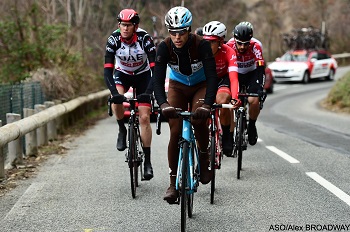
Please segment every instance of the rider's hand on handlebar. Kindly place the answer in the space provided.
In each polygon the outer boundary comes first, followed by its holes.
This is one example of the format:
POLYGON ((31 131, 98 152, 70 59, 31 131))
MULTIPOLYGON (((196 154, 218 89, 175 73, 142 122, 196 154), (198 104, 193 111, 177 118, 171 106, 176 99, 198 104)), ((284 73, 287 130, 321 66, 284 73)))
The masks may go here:
POLYGON ((206 119, 210 117, 210 108, 212 107, 208 106, 210 105, 204 104, 202 106, 197 108, 195 111, 195 112, 193 116, 194 119, 206 119))
POLYGON ((137 99, 139 103, 151 103, 152 94, 151 96, 151 94, 143 93, 138 95, 137 94, 137 99))
POLYGON ((177 118, 180 116, 177 113, 175 108, 171 106, 167 103, 163 103, 160 107, 161 107, 162 113, 163 116, 169 119, 177 118))
POLYGON ((118 93, 119 94, 115 94, 111 97, 110 102, 117 104, 121 104, 125 101, 126 97, 125 96, 118 93))
POLYGON ((241 100, 239 99, 233 99, 232 98, 231 103, 234 107, 234 109, 235 109, 239 108, 242 104, 241 100))
POLYGON ((262 86, 260 90, 258 90, 258 93, 260 97, 260 101, 263 102, 265 101, 267 95, 266 92, 265 93, 262 86))

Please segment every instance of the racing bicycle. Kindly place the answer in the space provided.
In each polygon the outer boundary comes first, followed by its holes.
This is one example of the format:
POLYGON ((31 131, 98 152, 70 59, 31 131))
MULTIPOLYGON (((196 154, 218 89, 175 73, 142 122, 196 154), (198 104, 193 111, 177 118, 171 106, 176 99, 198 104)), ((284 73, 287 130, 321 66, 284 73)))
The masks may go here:
POLYGON ((211 186, 210 197, 210 203, 213 204, 214 202, 215 183, 216 169, 220 169, 221 167, 221 162, 223 157, 222 140, 222 129, 219 116, 219 109, 221 108, 225 108, 232 109, 234 106, 231 104, 214 104, 211 108, 211 112, 209 125, 210 129, 210 137, 209 141, 210 145, 210 167, 212 174, 211 186))
MULTIPOLYGON (((131 192, 133 198, 136 198, 136 189, 139 185, 139 174, 140 172, 141 181, 144 180, 142 166, 143 161, 144 157, 143 148, 143 144, 140 135, 140 130, 138 112, 138 108, 137 106, 138 100, 136 97, 136 92, 134 89, 132 98, 125 98, 123 102, 128 102, 130 105, 130 116, 128 120, 128 131, 127 148, 125 156, 126 156, 126 161, 130 170, 130 174, 131 192)), ((111 117, 112 115, 110 98, 108 102, 109 107, 108 112, 111 117)))
POLYGON ((238 157, 237 162, 237 179, 240 179, 240 173, 242 169, 242 161, 243 151, 247 149, 248 137, 248 128, 249 124, 248 115, 248 97, 259 97, 260 110, 263 108, 263 103, 266 97, 266 93, 264 92, 260 94, 254 93, 248 93, 246 86, 242 86, 241 90, 238 94, 239 99, 241 100, 242 104, 239 108, 235 110, 235 119, 236 125, 235 123, 234 138, 234 148, 233 157, 238 157))
MULTIPOLYGON (((176 108, 178 114, 182 119, 182 134, 179 140, 180 151, 179 154, 178 164, 176 180, 176 188, 179 192, 179 196, 175 204, 181 204, 181 231, 186 231, 186 222, 187 216, 192 219, 193 213, 193 205, 194 193, 196 192, 199 185, 200 177, 199 153, 194 134, 194 130, 191 122, 191 118, 193 115, 193 113, 189 111, 182 111, 182 109, 176 108)), ((158 114, 157 121, 157 127, 156 132, 159 136, 160 132, 160 114, 158 114)))

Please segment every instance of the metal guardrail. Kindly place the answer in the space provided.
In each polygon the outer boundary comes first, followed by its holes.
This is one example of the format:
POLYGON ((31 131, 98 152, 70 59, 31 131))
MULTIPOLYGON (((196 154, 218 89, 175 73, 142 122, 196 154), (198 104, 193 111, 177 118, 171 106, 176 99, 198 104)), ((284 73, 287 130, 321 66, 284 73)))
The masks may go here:
POLYGON ((350 53, 343 53, 339 54, 335 54, 332 56, 336 59, 345 58, 349 58, 350 57, 350 53))
MULTIPOLYGON (((62 116, 76 109, 84 104, 103 99, 107 99, 107 97, 110 93, 109 89, 99 92, 90 94, 86 96, 82 96, 65 103, 55 105, 33 115, 14 122, 13 123, 9 123, 1 127, 0 128, 0 151, 6 145, 10 142, 22 137, 28 133, 41 127, 45 125, 51 121, 57 119, 62 116)), ((0 173, 4 173, 4 168, 7 164, 0 164, 0 173)), ((4 161, 4 154, 0 153, 0 160, 4 161)))

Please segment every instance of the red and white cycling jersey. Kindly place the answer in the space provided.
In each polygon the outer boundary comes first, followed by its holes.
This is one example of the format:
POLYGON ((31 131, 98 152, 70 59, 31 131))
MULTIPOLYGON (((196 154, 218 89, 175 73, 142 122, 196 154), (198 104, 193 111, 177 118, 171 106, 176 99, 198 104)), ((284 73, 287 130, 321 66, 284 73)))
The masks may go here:
POLYGON ((252 40, 251 39, 249 47, 246 52, 242 54, 238 52, 234 38, 231 38, 226 44, 234 49, 235 53, 236 51, 237 59, 238 73, 242 74, 246 74, 247 73, 255 70, 257 66, 265 66, 261 46, 256 42, 252 40))

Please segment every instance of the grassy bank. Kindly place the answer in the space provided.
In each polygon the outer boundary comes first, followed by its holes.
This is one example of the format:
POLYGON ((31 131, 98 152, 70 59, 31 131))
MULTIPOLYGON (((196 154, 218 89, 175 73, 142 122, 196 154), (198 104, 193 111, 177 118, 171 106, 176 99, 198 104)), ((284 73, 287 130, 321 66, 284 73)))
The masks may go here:
POLYGON ((328 94, 327 98, 324 100, 322 104, 326 109, 337 112, 349 113, 350 115, 350 72, 348 72, 348 73, 338 80, 328 94))

